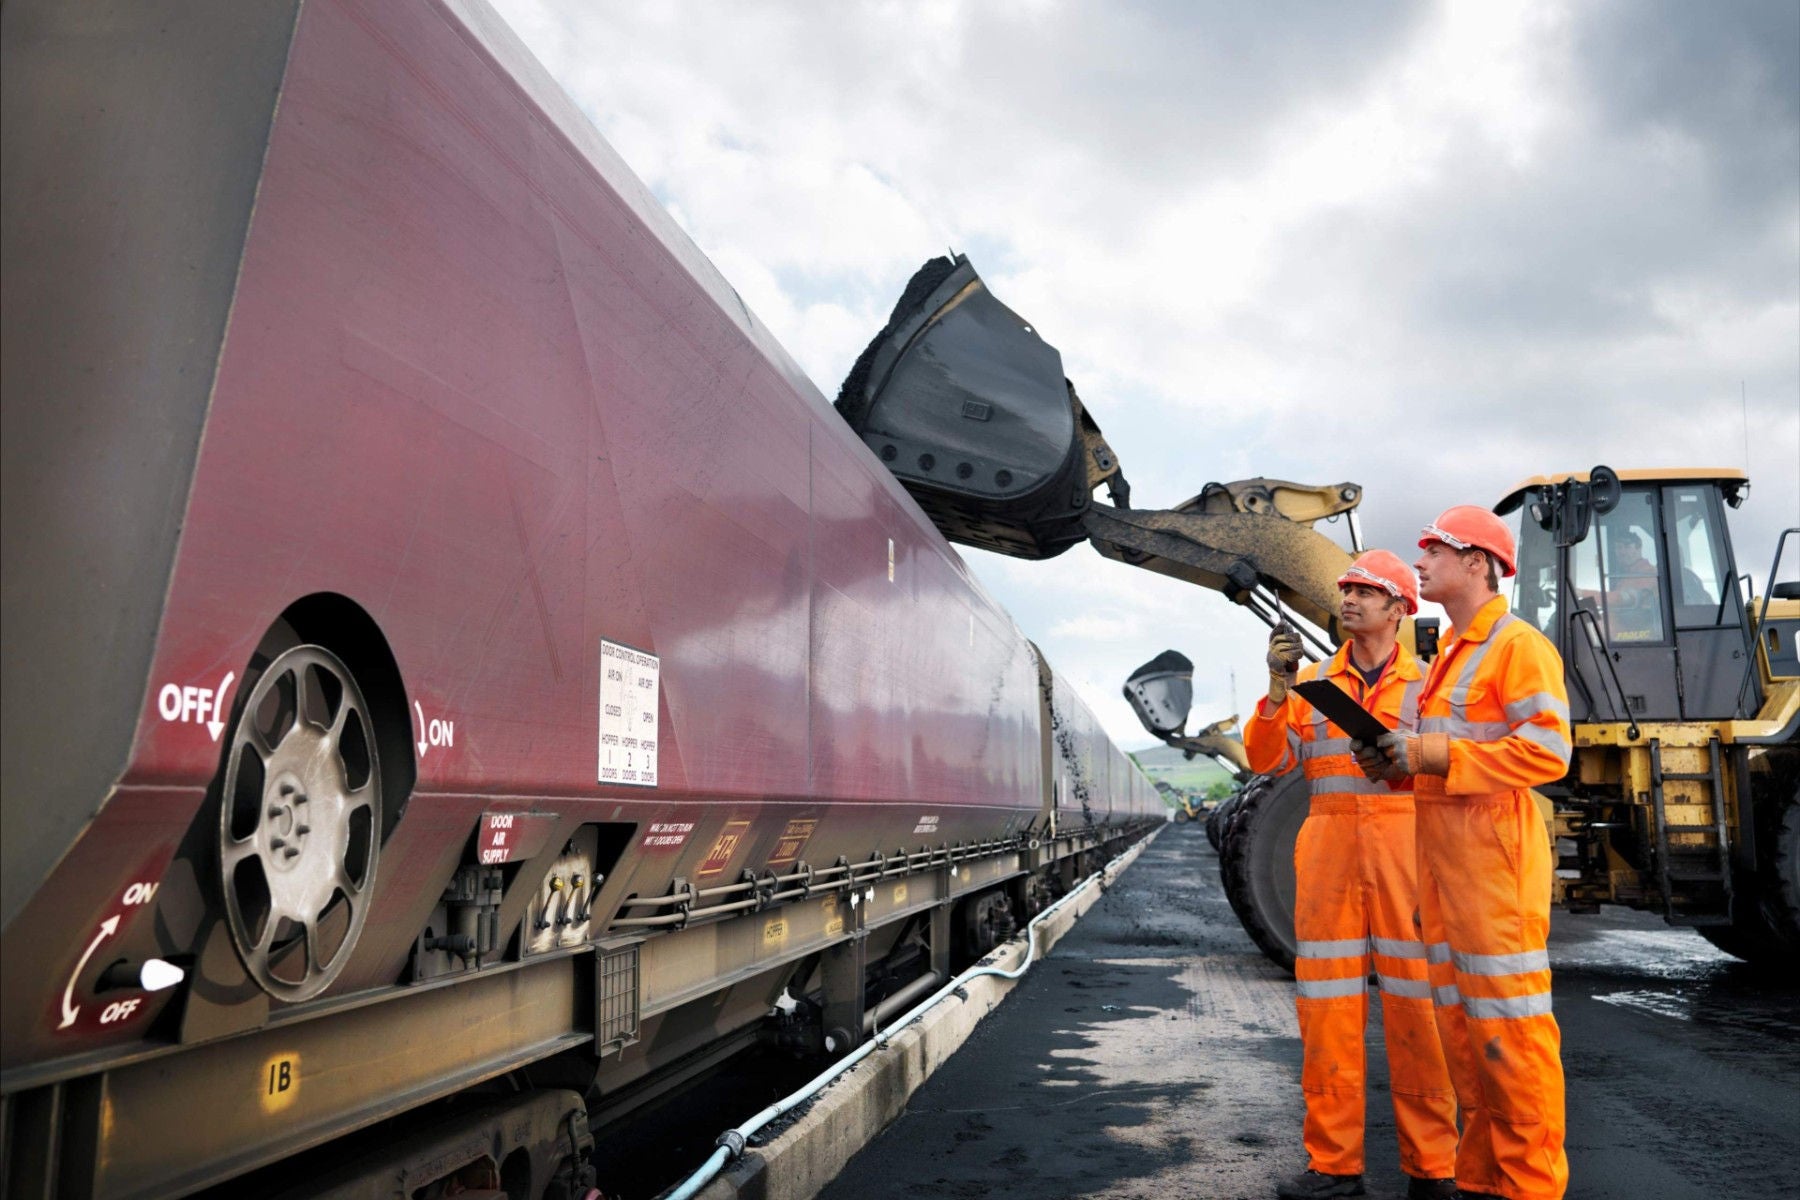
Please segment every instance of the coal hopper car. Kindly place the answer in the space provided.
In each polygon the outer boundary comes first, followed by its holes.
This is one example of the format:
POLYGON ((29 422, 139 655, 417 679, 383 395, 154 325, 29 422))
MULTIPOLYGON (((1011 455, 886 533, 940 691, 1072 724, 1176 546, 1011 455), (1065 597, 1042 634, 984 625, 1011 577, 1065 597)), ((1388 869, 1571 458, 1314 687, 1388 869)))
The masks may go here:
POLYGON ((4 870, 0 885, 0 1122, 5 1196, 168 1197, 255 1176, 258 1190, 420 1195, 491 1186, 517 1196, 584 1196, 606 1173, 587 1153, 594 1124, 762 1037, 828 1055, 1003 937, 1092 863, 1163 819, 1152 789, 1083 711, 918 507, 498 19, 480 4, 270 0, 11 1, 4 7, 4 431, 4 870))

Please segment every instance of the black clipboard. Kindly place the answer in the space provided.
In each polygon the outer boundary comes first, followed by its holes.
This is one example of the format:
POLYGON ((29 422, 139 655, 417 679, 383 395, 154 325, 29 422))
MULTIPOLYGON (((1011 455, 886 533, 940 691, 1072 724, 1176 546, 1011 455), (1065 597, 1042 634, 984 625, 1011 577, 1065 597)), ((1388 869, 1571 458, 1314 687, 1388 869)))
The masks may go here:
POLYGON ((1372 745, 1382 736, 1392 731, 1345 692, 1330 681, 1317 679, 1298 683, 1294 690, 1326 718, 1337 725, 1352 739, 1372 745))

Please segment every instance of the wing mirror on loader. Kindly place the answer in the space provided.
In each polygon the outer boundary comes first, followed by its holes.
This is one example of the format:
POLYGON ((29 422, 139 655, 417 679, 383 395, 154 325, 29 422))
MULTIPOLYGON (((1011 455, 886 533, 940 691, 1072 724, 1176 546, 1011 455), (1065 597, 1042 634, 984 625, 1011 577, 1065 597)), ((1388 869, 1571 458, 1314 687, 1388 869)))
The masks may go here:
POLYGON ((1618 475, 1609 467, 1598 465, 1591 470, 1586 481, 1570 478, 1554 486, 1546 497, 1531 504, 1531 515, 1541 528, 1554 534, 1557 546, 1573 546, 1588 537, 1593 516, 1606 514, 1615 509, 1623 493, 1618 475))

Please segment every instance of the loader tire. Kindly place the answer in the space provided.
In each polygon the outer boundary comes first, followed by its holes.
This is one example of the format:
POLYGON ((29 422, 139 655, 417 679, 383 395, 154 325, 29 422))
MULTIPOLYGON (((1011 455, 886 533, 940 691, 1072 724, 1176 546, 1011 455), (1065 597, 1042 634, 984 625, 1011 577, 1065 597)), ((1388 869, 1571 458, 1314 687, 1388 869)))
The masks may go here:
POLYGON ((1220 857, 1221 876, 1228 901, 1257 947, 1273 962, 1292 973, 1297 949, 1294 925, 1295 897, 1294 845, 1309 808, 1308 790, 1302 774, 1296 770, 1278 778, 1253 780, 1231 814, 1220 857))
POLYGON ((1699 932, 1716 947, 1778 977, 1800 975, 1800 792, 1758 823, 1758 837, 1762 850, 1755 875, 1740 873, 1733 879, 1737 902, 1732 924, 1699 928, 1699 932))
MULTIPOLYGON (((1789 953, 1785 945, 1767 921, 1764 909, 1753 902, 1744 906, 1730 924, 1696 927, 1696 932, 1718 949, 1755 966, 1780 970, 1789 953)), ((1754 890, 1754 881, 1744 877, 1737 886, 1754 890)), ((1750 890, 1746 893, 1753 897, 1754 891, 1750 890)))
POLYGON ((1243 795, 1241 788, 1219 803, 1207 816, 1205 826, 1207 839, 1216 853, 1222 851, 1222 839, 1229 822, 1231 814, 1243 795))
POLYGON ((1791 972, 1800 969, 1800 790, 1794 800, 1783 807, 1778 821, 1774 823, 1775 834, 1772 877, 1764 901, 1764 909, 1775 936, 1783 945, 1782 961, 1791 972))

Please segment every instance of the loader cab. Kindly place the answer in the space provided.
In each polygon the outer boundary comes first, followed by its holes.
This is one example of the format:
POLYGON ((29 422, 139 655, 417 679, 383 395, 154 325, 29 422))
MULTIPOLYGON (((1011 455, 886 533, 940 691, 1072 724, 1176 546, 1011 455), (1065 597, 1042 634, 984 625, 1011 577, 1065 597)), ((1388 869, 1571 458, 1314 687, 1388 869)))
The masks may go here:
POLYGON ((1572 720, 1590 722, 1726 720, 1754 715, 1762 699, 1755 674, 1746 670, 1753 644, 1723 509, 1740 504, 1749 484, 1743 473, 1729 470, 1610 471, 1598 467, 1591 473, 1528 479, 1513 489, 1494 511, 1516 520, 1519 560, 1512 601, 1513 612, 1549 636, 1564 657, 1572 720))

